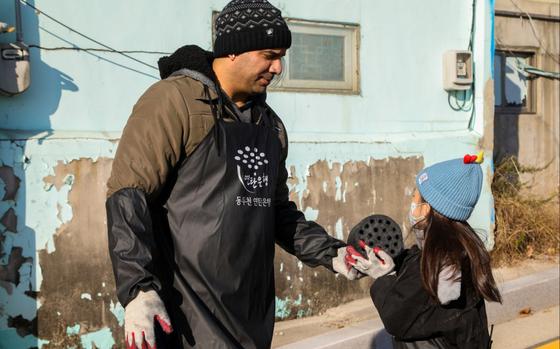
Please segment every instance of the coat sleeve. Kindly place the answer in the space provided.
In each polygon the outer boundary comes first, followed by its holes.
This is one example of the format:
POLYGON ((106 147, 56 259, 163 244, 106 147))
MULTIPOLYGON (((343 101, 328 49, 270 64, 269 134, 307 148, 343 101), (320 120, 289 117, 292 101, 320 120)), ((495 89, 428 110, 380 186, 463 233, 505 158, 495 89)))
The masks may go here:
POLYGON ((109 250, 116 282, 117 296, 122 305, 126 306, 136 295, 139 290, 151 288, 159 290, 161 285, 154 272, 154 265, 157 254, 155 246, 155 236, 159 229, 151 224, 154 214, 150 208, 166 184, 166 180, 182 155, 188 128, 188 112, 179 92, 173 83, 165 80, 155 84, 147 90, 134 107, 131 115, 125 127, 116 152, 110 177, 107 183, 108 188, 106 206, 109 250))
POLYGON ((419 255, 405 258, 400 268, 397 275, 386 275, 375 280, 370 290, 373 302, 387 331, 398 339, 403 341, 418 340, 439 336, 448 326, 456 311, 452 309, 447 310, 429 297, 428 293, 423 288, 420 277, 419 255))
POLYGON ((311 221, 307 221, 303 213, 298 210, 294 202, 289 199, 289 190, 287 184, 288 174, 285 162, 287 155, 287 151, 288 143, 284 126, 279 120, 278 122, 283 149, 282 159, 280 165, 274 206, 275 208, 276 228, 275 233, 276 242, 285 250, 289 253, 294 255, 300 260, 308 266, 315 267, 321 265, 326 267, 332 271, 332 258, 336 256, 338 248, 346 246, 345 243, 329 235, 324 228, 315 222, 311 221))

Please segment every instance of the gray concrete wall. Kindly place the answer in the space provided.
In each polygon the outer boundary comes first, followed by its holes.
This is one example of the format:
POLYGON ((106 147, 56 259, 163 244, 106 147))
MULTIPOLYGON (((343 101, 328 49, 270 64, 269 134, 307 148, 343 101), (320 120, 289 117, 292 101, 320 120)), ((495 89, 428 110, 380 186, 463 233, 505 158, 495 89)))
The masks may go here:
MULTIPOLYGON (((535 174, 523 175, 521 179, 528 182, 531 194, 547 197, 559 190, 559 155, 560 81, 540 77, 533 80, 534 88, 534 113, 512 113, 496 111, 495 116, 494 141, 494 154, 499 158, 509 155, 516 155, 522 165, 540 168, 549 165, 544 170, 535 174)), ((495 33, 497 50, 511 50, 512 52, 531 51, 535 53, 533 65, 543 70, 560 71, 560 1, 497 0, 496 4, 495 33), (520 14, 516 17, 503 15, 504 12, 520 14), (526 13, 533 16, 532 22, 527 18, 526 13)))

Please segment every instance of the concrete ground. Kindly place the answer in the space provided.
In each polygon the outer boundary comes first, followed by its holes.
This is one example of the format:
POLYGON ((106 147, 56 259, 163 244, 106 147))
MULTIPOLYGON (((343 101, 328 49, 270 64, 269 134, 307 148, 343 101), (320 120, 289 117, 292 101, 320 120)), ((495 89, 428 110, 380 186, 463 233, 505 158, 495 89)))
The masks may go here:
POLYGON ((493 338, 493 348, 521 349, 534 347, 551 339, 559 337, 560 327, 560 307, 556 306, 532 314, 522 315, 515 319, 499 324, 494 327, 493 338))
MULTIPOLYGON (((309 339, 316 338, 342 338, 343 336, 356 337, 364 336, 365 331, 372 326, 382 327, 377 313, 369 297, 345 304, 328 310, 323 314, 316 316, 300 319, 276 322, 272 348, 279 348, 283 346, 298 347, 298 343, 310 345, 309 339)), ((530 313, 514 319, 518 305, 512 305, 515 309, 506 314, 489 308, 489 317, 494 318, 498 324, 494 330, 495 343, 493 348, 523 348, 543 342, 559 336, 558 313, 558 305, 560 300, 556 300, 555 307, 537 311, 533 313, 531 309, 525 309, 530 313), (508 332, 514 334, 508 336, 508 332)), ((525 261, 515 266, 495 269, 494 274, 496 281, 500 284, 509 285, 509 292, 517 287, 515 281, 524 277, 536 274, 559 267, 558 258, 538 258, 525 261)), ((536 285, 535 292, 542 292, 536 285)), ((537 297, 546 297, 540 294, 536 294, 537 297)))

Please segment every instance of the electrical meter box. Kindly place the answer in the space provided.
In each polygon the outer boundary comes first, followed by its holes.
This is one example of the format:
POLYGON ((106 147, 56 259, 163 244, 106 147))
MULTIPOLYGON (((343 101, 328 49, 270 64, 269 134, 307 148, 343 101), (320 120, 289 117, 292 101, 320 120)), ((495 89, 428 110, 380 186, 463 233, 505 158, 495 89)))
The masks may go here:
POLYGON ((27 47, 22 43, 11 43, 9 44, 0 44, 0 95, 14 96, 23 92, 30 86, 30 71, 29 52, 27 47))
POLYGON ((20 0, 15 0, 16 38, 16 42, 6 44, 0 42, 0 95, 13 96, 22 93, 27 90, 30 84, 30 71, 29 50, 23 41, 22 23, 21 14, 21 4, 20 0))
POLYGON ((451 50, 445 52, 443 56, 443 84, 444 90, 449 91, 469 90, 473 82, 472 53, 468 51, 451 50))

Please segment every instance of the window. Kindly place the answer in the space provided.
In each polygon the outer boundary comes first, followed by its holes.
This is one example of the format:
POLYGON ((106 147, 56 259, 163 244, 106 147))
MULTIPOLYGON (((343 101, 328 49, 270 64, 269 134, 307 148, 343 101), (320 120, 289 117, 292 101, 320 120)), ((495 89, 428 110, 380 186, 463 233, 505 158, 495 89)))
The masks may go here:
POLYGON ((286 19, 292 33, 292 45, 285 58, 284 72, 278 82, 271 87, 272 90, 281 91, 302 91, 332 93, 359 94, 358 53, 359 26, 355 25, 315 22, 292 19, 286 19))
POLYGON ((524 66, 533 65, 534 53, 524 52, 496 51, 494 61, 494 82, 495 104, 496 109, 501 112, 530 113, 534 112, 533 102, 535 93, 533 81, 528 73, 524 71, 524 66))

